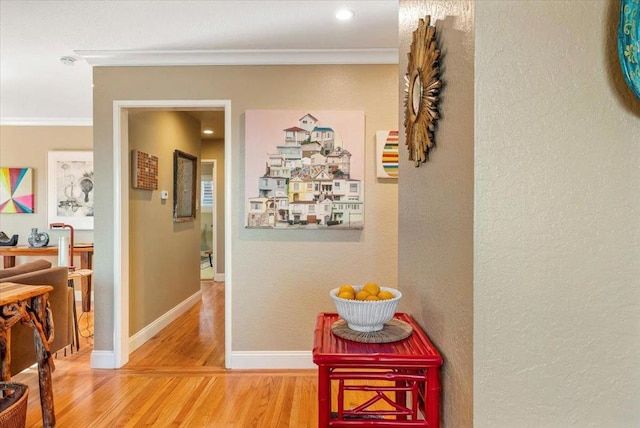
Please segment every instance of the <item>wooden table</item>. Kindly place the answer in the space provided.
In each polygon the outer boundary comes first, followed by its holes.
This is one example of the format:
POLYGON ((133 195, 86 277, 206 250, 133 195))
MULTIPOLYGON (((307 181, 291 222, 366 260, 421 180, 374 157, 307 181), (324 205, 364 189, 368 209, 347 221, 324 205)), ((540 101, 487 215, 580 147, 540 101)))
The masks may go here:
POLYGON ((46 285, 35 286, 4 282, 0 284, 0 378, 4 381, 9 381, 11 377, 10 369, 11 353, 11 329, 18 321, 35 329, 34 336, 38 368, 40 397, 43 421, 44 427, 55 427, 55 416, 51 374, 55 368, 52 356, 50 352, 50 342, 53 338, 53 321, 48 299, 48 293, 54 289, 50 286, 46 285))
POLYGON ((379 344, 357 342, 340 338, 331 332, 331 325, 340 319, 336 313, 319 313, 314 334, 313 360, 318 366, 318 401, 319 407, 318 428, 335 427, 418 427, 439 428, 440 386, 439 370, 443 361, 437 350, 423 331, 408 314, 397 313, 394 318, 409 324, 414 329, 408 338, 396 342, 379 344), (345 393, 349 391, 364 391, 369 394, 373 394, 373 398, 350 409, 344 409, 345 393), (331 412, 332 383, 337 386, 337 412, 331 412), (379 401, 389 404, 393 410, 373 410, 369 407, 379 401), (406 403, 409 396, 412 403, 406 403))
MULTIPOLYGON (((4 246, 0 246, 0 256, 3 256, 4 269, 16 266, 15 265, 15 260, 16 256, 57 256, 58 252, 58 246, 52 246, 42 247, 38 248, 25 246, 16 246, 12 247, 4 246)), ((74 255, 80 255, 81 265, 81 269, 92 269, 92 260, 94 249, 93 245, 84 245, 80 246, 74 246, 74 255)))
MULTIPOLYGON (((5 247, 0 246, 0 254, 3 258, 4 268, 14 267, 16 263, 16 256, 58 256, 58 247, 54 246, 42 247, 38 248, 25 246, 5 247)), ((94 249, 93 245, 83 245, 79 246, 74 246, 74 255, 80 255, 81 269, 92 270, 94 266, 92 262, 94 249)), ((82 276, 81 282, 82 286, 82 307, 84 312, 89 312, 91 309, 91 289, 92 275, 82 276)))

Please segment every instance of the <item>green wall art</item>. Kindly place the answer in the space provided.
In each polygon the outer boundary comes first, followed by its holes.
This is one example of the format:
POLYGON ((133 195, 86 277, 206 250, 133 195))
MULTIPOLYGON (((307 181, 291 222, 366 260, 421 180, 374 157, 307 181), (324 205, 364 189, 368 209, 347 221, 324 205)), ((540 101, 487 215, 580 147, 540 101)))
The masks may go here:
POLYGON ((640 0, 621 0, 620 5, 620 18, 618 30, 618 53, 623 73, 628 84, 640 100, 640 0))

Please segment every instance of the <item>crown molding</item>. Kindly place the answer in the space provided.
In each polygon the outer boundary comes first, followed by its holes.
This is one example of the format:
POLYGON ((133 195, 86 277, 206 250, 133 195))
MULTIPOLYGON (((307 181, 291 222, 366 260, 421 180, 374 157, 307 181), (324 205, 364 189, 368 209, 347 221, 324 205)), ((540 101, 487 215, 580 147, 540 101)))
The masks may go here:
POLYGON ((80 50, 73 51, 94 67, 115 66, 174 66, 227 65, 300 65, 323 64, 399 64, 399 50, 395 48, 381 48, 379 49, 320 49, 298 50, 191 50, 187 51, 171 50, 80 50))
POLYGON ((92 117, 84 118, 24 118, 2 117, 0 119, 0 126, 93 126, 93 121, 92 117))

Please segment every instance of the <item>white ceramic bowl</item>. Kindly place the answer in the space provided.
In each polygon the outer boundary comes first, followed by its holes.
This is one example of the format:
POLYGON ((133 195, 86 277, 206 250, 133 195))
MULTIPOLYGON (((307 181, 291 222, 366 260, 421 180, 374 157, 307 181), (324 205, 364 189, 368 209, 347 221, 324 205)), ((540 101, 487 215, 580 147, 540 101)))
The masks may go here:
MULTIPOLYGON (((361 332, 373 332, 382 330, 385 323, 392 319, 396 311, 397 306, 402 297, 402 293, 396 289, 387 287, 380 287, 381 291, 384 290, 391 292, 395 297, 391 299, 375 301, 366 301, 350 300, 337 297, 338 288, 331 290, 330 295, 334 303, 339 316, 346 321, 350 329, 361 332)), ((356 293, 361 290, 364 286, 353 286, 356 293)))

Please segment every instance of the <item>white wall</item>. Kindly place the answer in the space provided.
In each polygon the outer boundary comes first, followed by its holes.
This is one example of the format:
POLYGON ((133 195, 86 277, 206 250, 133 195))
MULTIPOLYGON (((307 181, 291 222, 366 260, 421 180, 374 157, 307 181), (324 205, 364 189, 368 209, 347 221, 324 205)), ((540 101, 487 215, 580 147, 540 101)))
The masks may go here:
MULTIPOLYGON (((93 147, 92 127, 70 126, 0 126, 0 167, 26 167, 33 168, 33 183, 35 198, 35 209, 33 214, 0 214, 0 230, 11 236, 15 233, 19 235, 19 245, 28 245, 27 239, 32 227, 38 228, 40 232, 47 232, 50 237, 50 246, 57 246, 58 236, 69 236, 68 228, 63 231, 49 230, 49 226, 47 207, 47 167, 48 151, 91 151, 93 147)), ((75 230, 75 242, 93 242, 93 230, 75 230)), ((34 256, 18 256, 16 262, 18 264, 35 260, 34 256)), ((56 265, 58 257, 41 257, 51 261, 56 265)), ((79 258, 76 258, 76 266, 79 266, 79 258)))
POLYGON ((474 427, 640 427, 640 175, 640 103, 623 83, 616 52, 617 2, 535 1, 522 2, 476 1, 476 41, 475 82, 476 87, 474 317, 474 427))

